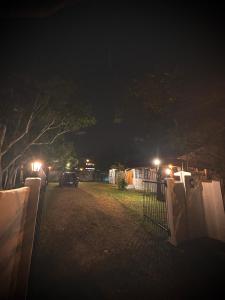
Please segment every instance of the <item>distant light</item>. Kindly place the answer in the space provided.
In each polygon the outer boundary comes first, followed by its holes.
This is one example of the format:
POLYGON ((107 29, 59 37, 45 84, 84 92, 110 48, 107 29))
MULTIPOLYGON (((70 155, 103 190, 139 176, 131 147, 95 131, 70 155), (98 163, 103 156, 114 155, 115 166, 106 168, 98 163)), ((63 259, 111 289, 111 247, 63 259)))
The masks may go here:
POLYGON ((153 160, 153 164, 156 166, 159 166, 161 163, 160 159, 156 158, 153 160))
POLYGON ((50 166, 48 166, 48 169, 51 170, 53 168, 50 166))
POLYGON ((87 164, 89 162, 91 161, 88 159, 86 159, 87 164))
POLYGON ((83 168, 80 168, 80 171, 83 171, 83 168))
POLYGON ((173 166, 174 165, 170 164, 168 165, 169 169, 171 169, 172 171, 173 166))
POLYGON ((70 168, 71 164, 68 162, 66 165, 67 168, 70 168))
POLYGON ((171 175, 171 171, 172 172, 170 168, 166 168, 165 171, 165 172, 167 176, 171 175))
POLYGON ((42 166, 42 163, 38 161, 33 162, 31 163, 31 167, 33 172, 39 172, 42 166))

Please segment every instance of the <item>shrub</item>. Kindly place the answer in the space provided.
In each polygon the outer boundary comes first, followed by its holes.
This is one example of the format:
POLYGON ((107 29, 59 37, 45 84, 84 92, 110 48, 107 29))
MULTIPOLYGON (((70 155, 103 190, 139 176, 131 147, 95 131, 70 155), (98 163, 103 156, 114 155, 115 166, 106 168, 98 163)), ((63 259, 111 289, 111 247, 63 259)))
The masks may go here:
POLYGON ((118 189, 121 190, 125 190, 125 189, 127 185, 127 184, 124 178, 119 178, 118 181, 118 189))

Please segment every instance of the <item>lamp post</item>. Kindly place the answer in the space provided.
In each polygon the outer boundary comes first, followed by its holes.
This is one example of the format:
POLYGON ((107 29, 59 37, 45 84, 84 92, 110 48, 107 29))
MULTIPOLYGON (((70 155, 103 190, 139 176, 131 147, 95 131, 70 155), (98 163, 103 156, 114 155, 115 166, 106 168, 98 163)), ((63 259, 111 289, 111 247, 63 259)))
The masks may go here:
POLYGON ((162 197, 161 188, 161 175, 160 168, 161 160, 159 158, 155 158, 153 161, 153 165, 154 164, 156 168, 156 173, 157 171, 156 175, 157 185, 157 200, 161 200, 162 199, 161 195, 162 197))
POLYGON ((153 163, 156 167, 158 171, 158 169, 160 164, 161 164, 161 160, 159 158, 155 158, 153 161, 153 163))

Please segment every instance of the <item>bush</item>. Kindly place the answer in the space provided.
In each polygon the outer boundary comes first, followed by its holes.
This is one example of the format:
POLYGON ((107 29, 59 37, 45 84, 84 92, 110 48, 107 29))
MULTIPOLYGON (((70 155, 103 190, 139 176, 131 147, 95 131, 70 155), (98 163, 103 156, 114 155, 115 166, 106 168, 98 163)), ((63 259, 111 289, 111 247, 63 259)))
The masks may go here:
POLYGON ((125 189, 127 185, 127 184, 124 178, 120 178, 119 180, 118 178, 118 189, 121 190, 125 190, 125 189))

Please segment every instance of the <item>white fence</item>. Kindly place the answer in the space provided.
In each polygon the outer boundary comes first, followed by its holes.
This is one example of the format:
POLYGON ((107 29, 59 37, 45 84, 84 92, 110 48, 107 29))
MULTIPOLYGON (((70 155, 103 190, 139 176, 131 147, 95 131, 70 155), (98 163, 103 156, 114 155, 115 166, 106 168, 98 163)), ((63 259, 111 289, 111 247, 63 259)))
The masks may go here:
POLYGON ((221 191, 220 182, 218 181, 203 182, 199 180, 195 180, 190 176, 185 176, 185 183, 186 191, 184 187, 184 183, 180 182, 175 182, 174 179, 167 179, 167 189, 166 196, 168 211, 168 222, 171 234, 170 241, 172 244, 177 245, 181 242, 184 241, 198 238, 207 237, 219 240, 225 242, 225 216, 222 196, 221 191))
POLYGON ((0 299, 25 299, 28 281, 31 259, 33 244, 36 220, 41 182, 41 178, 28 178, 25 183, 26 187, 7 191, 0 191, 0 264, 1 268, 0 275, 0 299))

